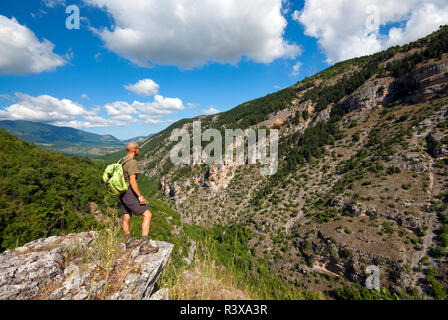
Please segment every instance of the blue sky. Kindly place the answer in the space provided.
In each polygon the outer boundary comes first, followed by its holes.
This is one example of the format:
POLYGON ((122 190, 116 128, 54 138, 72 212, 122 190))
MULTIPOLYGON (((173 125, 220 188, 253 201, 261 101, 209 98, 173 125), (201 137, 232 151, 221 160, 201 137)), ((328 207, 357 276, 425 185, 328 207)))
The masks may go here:
POLYGON ((122 8, 120 2, 97 0, 67 1, 61 0, 1 0, 0 7, 0 33, 5 38, 0 40, 0 119, 26 119, 76 127, 83 130, 103 134, 111 134, 121 139, 158 132, 176 120, 201 114, 226 111, 246 101, 263 96, 293 84, 326 68, 336 61, 379 51, 391 45, 406 43, 429 33, 448 19, 439 9, 447 7, 446 1, 413 1, 407 6, 384 7, 379 1, 369 0, 374 10, 366 13, 365 6, 334 6, 333 2, 310 0, 305 1, 256 0, 256 6, 236 4, 214 8, 216 1, 201 0, 205 6, 195 12, 188 7, 181 7, 173 0, 166 0, 165 5, 176 9, 176 15, 171 15, 160 2, 150 9, 157 15, 159 10, 176 24, 144 21, 148 15, 137 7, 143 0, 126 1, 131 8, 122 8), (80 8, 80 30, 66 28, 66 7, 73 4, 80 8), (148 95, 143 95, 124 87, 148 79, 159 86, 148 95), (367 19, 373 15, 378 31, 365 32, 367 19), (120 37, 119 28, 138 35, 141 42, 128 40, 132 36, 120 37), (15 27, 24 39, 21 44, 19 36, 11 36, 15 27), (211 14, 216 21, 207 21, 208 9, 211 14), (323 9, 332 19, 317 13, 323 9), (216 10, 229 10, 231 15, 221 13, 216 10), (33 54, 39 55, 35 63, 33 54), (288 23, 282 26, 282 18, 288 23), (293 68, 298 62, 301 68, 293 68), (427 19, 433 22, 428 27, 427 19))

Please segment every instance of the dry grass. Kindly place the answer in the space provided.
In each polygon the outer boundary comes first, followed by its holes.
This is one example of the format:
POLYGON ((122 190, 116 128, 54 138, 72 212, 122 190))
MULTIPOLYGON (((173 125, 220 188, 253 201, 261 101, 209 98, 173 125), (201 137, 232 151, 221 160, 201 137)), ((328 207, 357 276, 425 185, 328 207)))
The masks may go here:
POLYGON ((248 300, 252 299, 248 288, 239 281, 231 271, 221 266, 216 266, 214 256, 214 249, 212 243, 207 243, 200 245, 191 266, 175 266, 171 263, 168 264, 160 279, 161 286, 169 288, 170 299, 175 300, 248 300))
POLYGON ((177 274, 177 282, 169 289, 171 299, 178 300, 236 300, 241 299, 248 300, 252 298, 249 295, 239 288, 232 275, 221 268, 210 266, 208 262, 203 260, 195 263, 193 270, 184 270, 181 274, 177 274))
POLYGON ((93 242, 91 246, 86 247, 79 244, 75 244, 69 248, 68 252, 64 253, 65 265, 69 262, 76 262, 79 267, 87 263, 94 263, 96 266, 86 281, 93 286, 97 283, 104 280, 105 284, 100 293, 94 296, 89 296, 89 298, 98 299, 104 299, 119 289, 119 285, 123 283, 123 277, 125 277, 130 269, 129 266, 123 266, 122 263, 118 265, 114 265, 117 260, 123 255, 123 249, 122 245, 124 241, 124 236, 121 230, 121 226, 118 219, 116 210, 108 210, 108 214, 102 220, 103 226, 97 231, 97 237, 93 242))
POLYGON ((92 247, 92 251, 91 258, 102 272, 102 277, 105 281, 104 289, 98 297, 104 299, 111 294, 111 292, 116 291, 116 285, 114 285, 115 290, 112 290, 113 282, 121 282, 123 275, 119 276, 115 275, 117 268, 113 267, 114 262, 120 258, 123 252, 121 245, 124 241, 124 237, 121 231, 121 227, 117 221, 116 213, 115 212, 108 216, 104 220, 105 228, 99 231, 98 232, 98 236, 92 247))

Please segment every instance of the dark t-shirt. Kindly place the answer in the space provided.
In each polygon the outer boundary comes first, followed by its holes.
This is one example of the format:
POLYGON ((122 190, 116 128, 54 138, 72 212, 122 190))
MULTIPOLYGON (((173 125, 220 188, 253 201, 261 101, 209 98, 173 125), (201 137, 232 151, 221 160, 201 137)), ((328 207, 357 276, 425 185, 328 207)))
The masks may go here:
MULTIPOLYGON (((133 159, 126 161, 126 162, 123 166, 124 179, 129 186, 130 182, 130 176, 134 175, 135 173, 137 179, 140 172, 138 167, 137 162, 135 159, 133 159)), ((130 157, 125 157, 122 162, 129 158, 130 157)))

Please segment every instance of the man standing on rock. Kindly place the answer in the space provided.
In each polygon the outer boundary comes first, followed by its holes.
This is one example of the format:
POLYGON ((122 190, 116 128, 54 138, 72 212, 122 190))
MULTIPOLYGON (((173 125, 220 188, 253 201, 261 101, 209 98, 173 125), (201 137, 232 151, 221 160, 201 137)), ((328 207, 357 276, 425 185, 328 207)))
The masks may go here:
POLYGON ((126 237, 126 249, 134 248, 140 245, 139 254, 154 253, 158 251, 159 247, 151 245, 148 237, 150 222, 152 215, 146 204, 147 202, 140 191, 137 183, 137 179, 140 172, 138 167, 137 162, 134 158, 139 154, 140 148, 136 142, 130 142, 126 145, 127 155, 122 159, 120 163, 123 163, 123 171, 125 180, 129 187, 126 192, 119 196, 123 211, 123 220, 122 225, 124 233, 126 237), (143 215, 142 230, 142 240, 136 239, 130 236, 130 224, 132 213, 139 215, 143 215))

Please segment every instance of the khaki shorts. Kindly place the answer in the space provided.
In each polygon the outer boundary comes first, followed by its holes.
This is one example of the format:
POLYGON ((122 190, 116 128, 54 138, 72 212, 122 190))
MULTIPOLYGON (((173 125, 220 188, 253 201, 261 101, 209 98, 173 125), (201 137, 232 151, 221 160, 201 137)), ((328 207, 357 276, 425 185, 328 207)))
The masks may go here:
POLYGON ((147 204, 140 204, 137 194, 132 190, 131 186, 129 186, 126 192, 119 196, 122 208, 123 215, 124 214, 132 214, 133 213, 137 215, 141 215, 148 209, 146 205, 147 204))

